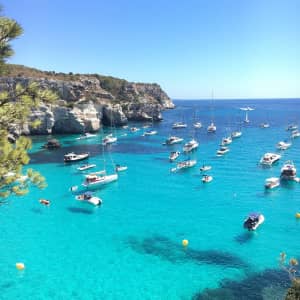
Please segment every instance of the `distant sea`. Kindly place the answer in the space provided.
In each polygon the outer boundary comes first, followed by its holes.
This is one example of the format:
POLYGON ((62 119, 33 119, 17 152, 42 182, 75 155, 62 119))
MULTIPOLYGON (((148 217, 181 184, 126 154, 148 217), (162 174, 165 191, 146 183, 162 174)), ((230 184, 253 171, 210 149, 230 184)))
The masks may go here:
POLYGON ((11 197, 7 204, 0 207, 1 228, 0 243, 0 290, 0 299, 10 300, 19 299, 76 299, 80 300, 101 299, 175 299, 235 299, 267 300, 282 299, 289 284, 288 275, 278 267, 279 254, 284 251, 288 257, 300 257, 299 238, 300 222, 295 217, 295 213, 300 211, 300 183, 288 183, 266 193, 263 182, 269 177, 278 177, 284 161, 291 160, 300 168, 300 139, 293 139, 291 148, 281 153, 282 159, 271 168, 262 168, 259 164, 260 157, 267 152, 277 152, 275 145, 280 141, 289 140, 290 132, 286 131, 287 124, 294 123, 300 125, 300 99, 190 101, 186 100, 175 101, 176 109, 163 112, 164 121, 153 125, 158 134, 153 136, 142 136, 142 123, 132 123, 128 125, 140 127, 140 131, 132 133, 127 129, 113 129, 119 140, 105 152, 101 144, 101 138, 112 130, 107 127, 94 138, 76 141, 77 135, 61 135, 55 136, 62 144, 62 149, 49 151, 41 148, 49 136, 34 136, 30 166, 46 175, 48 186, 44 191, 33 188, 25 197, 11 197), (68 165, 63 163, 63 154, 70 152, 89 151, 91 156, 88 162, 97 164, 96 170, 103 169, 104 157, 108 173, 113 172, 112 162, 128 166, 128 170, 119 174, 119 180, 96 191, 96 195, 103 199, 102 207, 93 207, 75 200, 69 189, 73 186, 80 186, 86 173, 81 173, 76 169, 83 162, 68 165), (182 145, 162 146, 163 141, 171 134, 183 137, 186 143, 192 136, 200 142, 198 150, 188 156, 183 154, 182 145), (189 157, 198 160, 195 168, 171 174, 170 169, 176 165, 168 161, 169 152, 180 150, 179 161, 189 157), (223 157, 215 156, 221 139, 237 129, 242 129, 242 136, 229 146, 230 152, 223 157), (263 213, 265 221, 254 233, 243 230, 243 220, 252 211, 263 213), (199 167, 206 163, 212 166, 210 173, 215 179, 207 185, 202 183, 199 167), (208 134, 206 129, 212 118, 218 128, 216 134, 208 134), (183 121, 189 125, 186 129, 171 129, 172 122, 183 121), (248 115, 250 123, 244 124, 245 113, 240 107, 254 108, 248 115), (38 203, 40 198, 50 199, 51 204, 48 208, 38 203), (194 130, 192 126, 193 120, 202 121, 203 128, 194 130), (19 272, 15 267, 15 262, 24 262, 26 269, 19 272), (262 122, 270 123, 270 128, 259 128, 262 122), (182 246, 183 238, 190 242, 186 248, 182 246))

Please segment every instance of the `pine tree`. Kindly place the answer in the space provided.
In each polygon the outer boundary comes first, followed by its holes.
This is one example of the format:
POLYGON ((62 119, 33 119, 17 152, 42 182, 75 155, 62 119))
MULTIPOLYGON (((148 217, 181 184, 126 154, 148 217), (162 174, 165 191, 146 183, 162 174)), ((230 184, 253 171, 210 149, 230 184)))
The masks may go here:
MULTIPOLYGON (((9 139, 12 129, 21 128, 26 123, 33 127, 39 126, 39 122, 35 120, 31 122, 29 118, 32 109, 37 108, 41 102, 54 102, 57 98, 55 94, 51 91, 39 88, 38 83, 32 82, 25 86, 19 85, 3 87, 0 91, 0 204, 3 203, 5 198, 12 194, 19 195, 23 195, 27 193, 31 184, 43 189, 46 185, 45 178, 35 171, 29 168, 24 175, 23 167, 29 163, 29 158, 28 151, 31 147, 31 142, 30 138, 22 136, 13 137, 14 142, 9 139)), ((23 29, 15 20, 2 16, 0 6, 0 75, 5 74, 6 60, 14 54, 13 50, 10 43, 23 33, 23 29)))

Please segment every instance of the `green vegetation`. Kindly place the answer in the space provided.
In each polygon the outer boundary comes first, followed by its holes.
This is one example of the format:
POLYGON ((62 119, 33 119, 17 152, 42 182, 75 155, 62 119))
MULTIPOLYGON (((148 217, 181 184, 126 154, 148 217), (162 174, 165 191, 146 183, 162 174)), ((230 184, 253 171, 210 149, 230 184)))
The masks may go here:
MULTIPOLYGON (((10 132, 14 129, 20 129, 26 122, 35 127, 40 125, 38 121, 29 122, 29 116, 32 109, 38 107, 41 101, 52 102, 56 100, 56 95, 50 91, 40 89, 37 83, 32 83, 25 87, 18 84, 14 87, 0 92, 0 198, 2 198, 0 204, 4 202, 3 198, 7 197, 12 194, 19 195, 23 195, 28 192, 29 185, 33 184, 40 188, 46 187, 45 178, 31 169, 27 170, 25 177, 23 173, 23 167, 29 163, 28 151, 31 146, 31 139, 22 136, 18 137, 14 137, 15 142, 11 143, 9 139, 10 132)), ((10 71, 6 64, 6 59, 13 55, 13 51, 10 42, 21 35, 23 31, 20 25, 16 21, 0 15, 0 74, 6 74, 10 71)))
POLYGON ((291 258, 287 263, 286 260, 286 255, 284 252, 280 254, 280 265, 284 270, 288 272, 290 278, 292 283, 291 287, 288 290, 285 300, 300 300, 300 279, 297 274, 298 272, 298 266, 299 264, 297 259, 295 258, 291 258))

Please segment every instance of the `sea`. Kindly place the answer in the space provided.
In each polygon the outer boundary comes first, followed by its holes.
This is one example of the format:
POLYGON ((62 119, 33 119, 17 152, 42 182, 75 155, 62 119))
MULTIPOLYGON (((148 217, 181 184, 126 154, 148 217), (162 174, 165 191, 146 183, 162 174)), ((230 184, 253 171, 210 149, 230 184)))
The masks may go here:
POLYGON ((32 187, 27 195, 20 197, 10 197, 0 208, 1 229, 0 240, 0 299, 10 300, 19 299, 43 300, 62 299, 94 300, 117 299, 172 299, 176 300, 231 299, 270 300, 283 299, 290 282, 288 274, 279 264, 280 253, 285 252, 288 258, 300 256, 299 238, 300 220, 295 218, 295 214, 300 211, 300 184, 296 182, 284 183, 276 189, 265 191, 264 184, 266 178, 280 176, 280 170, 286 160, 291 160, 300 168, 300 138, 292 140, 292 146, 281 154, 281 160, 270 168, 264 168, 258 163, 265 152, 279 153, 275 145, 280 141, 290 140, 291 132, 286 130, 288 125, 294 123, 300 125, 300 99, 249 99, 245 100, 205 100, 199 101, 175 100, 176 109, 163 111, 163 121, 152 125, 159 134, 151 136, 143 136, 143 123, 130 123, 129 127, 136 126, 141 129, 136 132, 121 128, 106 128, 90 139, 78 140, 79 135, 55 135, 63 147, 56 150, 48 150, 40 148, 50 136, 34 136, 29 167, 40 172, 46 177, 48 186, 43 190, 32 187), (77 186, 79 190, 86 174, 106 168, 108 174, 114 173, 114 164, 126 165, 129 169, 119 173, 119 180, 93 191, 104 202, 98 207, 77 201, 69 188, 77 186), (83 162, 64 164, 63 155, 72 151, 78 153, 87 151, 91 154, 88 162, 96 164, 96 168, 83 172, 76 170, 83 162), (183 154, 183 144, 168 146, 162 144, 171 135, 183 136, 185 143, 194 137, 200 144, 198 149, 189 155, 183 154), (170 172, 177 162, 170 163, 168 157, 171 151, 181 151, 178 162, 189 158, 198 160, 196 167, 176 172, 170 172), (242 227, 245 219, 251 211, 264 214, 265 220, 255 232, 249 232, 242 227), (221 140, 235 130, 242 130, 242 136, 229 145, 230 152, 221 157, 216 156, 221 140), (210 183, 202 184, 200 168, 203 164, 213 166, 208 173, 214 178, 210 183), (102 137, 112 132, 118 137, 117 143, 107 147, 101 145, 102 137), (188 126, 184 129, 172 129, 172 123, 184 120, 188 126), (218 128, 215 134, 209 134, 206 129, 212 119, 218 128), (45 206, 38 203, 41 198, 51 200, 51 206, 45 206), (202 121, 202 129, 193 129, 193 121, 202 121), (248 112, 249 123, 244 123, 246 111, 242 107, 254 108, 248 112), (18 262, 24 263, 25 270, 15 269, 18 262), (270 128, 260 128, 262 122, 270 123, 270 128), (188 245, 183 247, 182 240, 188 240, 188 245))

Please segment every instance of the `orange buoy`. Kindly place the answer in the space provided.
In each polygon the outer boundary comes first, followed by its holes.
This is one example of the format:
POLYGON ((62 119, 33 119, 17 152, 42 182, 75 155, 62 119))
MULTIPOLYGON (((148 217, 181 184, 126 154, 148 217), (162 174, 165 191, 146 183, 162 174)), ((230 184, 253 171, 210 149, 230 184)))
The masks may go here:
POLYGON ((25 267, 24 263, 18 262, 20 263, 16 263, 16 268, 19 270, 24 270, 25 268, 25 267))
POLYGON ((300 219, 300 213, 298 211, 295 215, 296 218, 299 219, 300 219))

